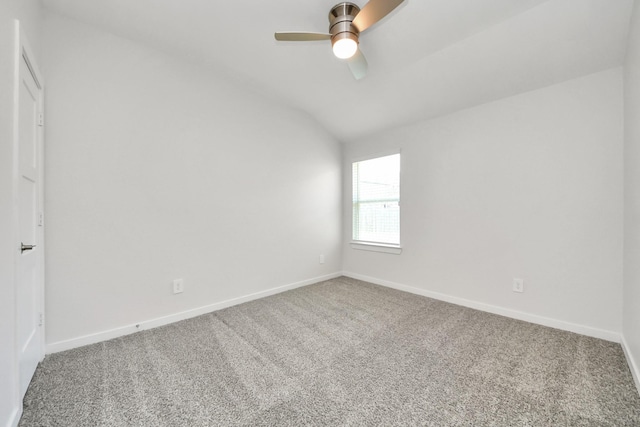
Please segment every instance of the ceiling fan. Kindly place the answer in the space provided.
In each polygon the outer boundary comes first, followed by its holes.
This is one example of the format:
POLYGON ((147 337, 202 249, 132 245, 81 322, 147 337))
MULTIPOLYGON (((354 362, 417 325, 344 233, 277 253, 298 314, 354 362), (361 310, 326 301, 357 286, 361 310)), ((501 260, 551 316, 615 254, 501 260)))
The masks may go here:
POLYGON ((275 39, 279 41, 304 41, 331 40, 334 55, 341 59, 345 59, 355 79, 359 80, 366 75, 368 67, 367 61, 358 47, 360 33, 364 31, 383 18, 401 4, 405 0, 370 0, 361 10, 355 3, 343 2, 336 5, 329 12, 329 33, 303 32, 275 32, 275 39))

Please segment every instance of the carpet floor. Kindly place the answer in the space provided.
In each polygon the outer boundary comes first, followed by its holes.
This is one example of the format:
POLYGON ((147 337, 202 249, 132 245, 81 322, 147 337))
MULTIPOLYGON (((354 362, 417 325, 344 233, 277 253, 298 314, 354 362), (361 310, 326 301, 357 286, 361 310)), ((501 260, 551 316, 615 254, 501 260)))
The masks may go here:
POLYGON ((331 426, 640 426, 640 400, 620 345, 613 343, 469 309, 348 278, 341 277, 180 322, 101 343, 47 356, 38 368, 24 401, 24 413, 19 426, 331 426))

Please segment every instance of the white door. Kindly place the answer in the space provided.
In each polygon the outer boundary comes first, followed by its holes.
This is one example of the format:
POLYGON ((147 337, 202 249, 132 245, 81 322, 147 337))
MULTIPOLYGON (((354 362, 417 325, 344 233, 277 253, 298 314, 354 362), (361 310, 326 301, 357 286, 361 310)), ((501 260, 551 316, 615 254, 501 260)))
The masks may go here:
POLYGON ((18 118, 18 150, 19 154, 18 173, 18 232, 19 238, 16 292, 16 319, 20 386, 21 398, 25 393, 37 366, 43 355, 42 308, 43 293, 42 284, 43 258, 42 233, 38 225, 41 200, 40 162, 41 138, 40 116, 42 89, 34 74, 25 50, 21 50, 19 73, 18 102, 17 108, 18 118))

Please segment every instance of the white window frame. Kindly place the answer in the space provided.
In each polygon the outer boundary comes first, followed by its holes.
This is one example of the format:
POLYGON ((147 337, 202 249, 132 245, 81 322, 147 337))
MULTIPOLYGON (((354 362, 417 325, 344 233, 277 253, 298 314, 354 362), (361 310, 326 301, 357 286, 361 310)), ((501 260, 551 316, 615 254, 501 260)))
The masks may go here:
MULTIPOLYGON (((362 241, 353 239, 354 232, 353 227, 354 222, 353 213, 353 164, 355 163, 398 154, 400 155, 400 174, 399 178, 400 182, 400 192, 398 201, 400 203, 402 191, 402 168, 403 158, 401 150, 395 150, 373 154, 365 157, 353 158, 349 164, 350 187, 351 207, 351 237, 350 246, 352 249, 392 254, 398 255, 402 253, 401 238, 401 230, 400 232, 399 238, 400 243, 396 244, 362 241)), ((402 229, 402 208, 400 211, 400 230, 402 229)))

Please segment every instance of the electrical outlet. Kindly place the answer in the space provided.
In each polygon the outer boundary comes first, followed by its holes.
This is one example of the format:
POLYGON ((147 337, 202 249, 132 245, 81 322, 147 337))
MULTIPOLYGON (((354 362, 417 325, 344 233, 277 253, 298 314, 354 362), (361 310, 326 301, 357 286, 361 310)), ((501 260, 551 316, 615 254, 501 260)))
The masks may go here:
POLYGON ((175 294, 182 293, 184 290, 184 283, 183 279, 177 279, 173 280, 173 293, 175 294))
POLYGON ((324 264, 325 262, 325 258, 324 254, 320 254, 319 257, 319 264, 324 264))
POLYGON ((514 278, 513 281, 513 292, 517 292, 520 293, 524 292, 524 280, 519 278, 514 278))

